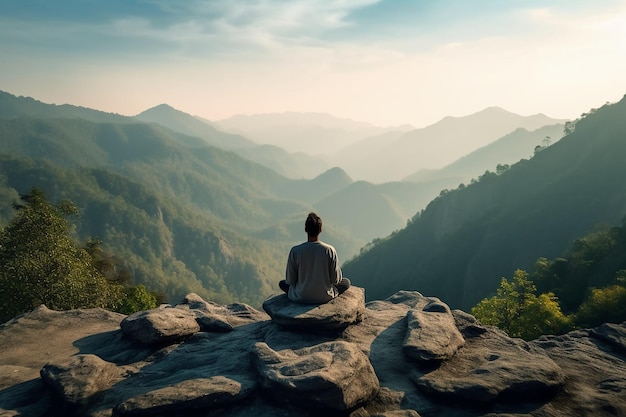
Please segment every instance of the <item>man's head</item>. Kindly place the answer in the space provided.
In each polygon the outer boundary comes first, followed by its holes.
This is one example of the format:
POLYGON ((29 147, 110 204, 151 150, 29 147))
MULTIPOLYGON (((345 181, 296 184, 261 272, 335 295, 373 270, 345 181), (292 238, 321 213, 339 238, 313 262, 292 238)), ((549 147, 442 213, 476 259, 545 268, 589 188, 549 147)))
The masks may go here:
POLYGON ((321 233, 322 229, 322 220, 316 213, 312 212, 308 214, 305 224, 305 231, 309 237, 317 237, 321 233))

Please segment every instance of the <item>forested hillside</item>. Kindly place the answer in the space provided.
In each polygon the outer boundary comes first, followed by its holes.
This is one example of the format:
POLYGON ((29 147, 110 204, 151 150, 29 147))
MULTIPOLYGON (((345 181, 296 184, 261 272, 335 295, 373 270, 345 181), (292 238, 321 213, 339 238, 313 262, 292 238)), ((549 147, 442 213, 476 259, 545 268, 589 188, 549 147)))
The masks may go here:
POLYGON ((576 238, 583 236, 600 223, 617 225, 626 214, 626 166, 623 162, 626 155, 626 98, 618 103, 594 110, 576 123, 574 131, 555 144, 538 152, 530 159, 521 161, 502 173, 486 173, 476 182, 442 194, 414 217, 406 228, 365 248, 359 256, 344 265, 345 274, 366 288, 369 299, 385 297, 401 289, 421 291, 424 295, 441 297, 455 307, 467 309, 495 291, 502 277, 511 276, 517 268, 529 269, 539 257, 555 258, 562 255, 576 238))
MULTIPOLYGON (((62 168, 47 161, 3 157, 0 164, 0 189, 17 194, 37 183, 54 201, 66 199, 76 203, 81 216, 75 220, 77 237, 83 240, 91 236, 101 239, 106 247, 126 262, 126 266, 133 272, 137 283, 141 283, 150 289, 163 292, 170 298, 177 299, 191 291, 206 295, 210 299, 232 301, 241 297, 255 303, 259 301, 260 294, 267 293, 276 272, 282 268, 280 246, 255 241, 220 224, 207 212, 196 210, 180 201, 155 193, 139 183, 109 170, 96 168, 62 168)), ((8 219, 11 215, 10 201, 3 201, 3 217, 8 219)))
POLYGON ((116 123, 135 122, 133 118, 117 114, 104 112, 79 106, 75 106, 67 104, 59 105, 43 103, 30 97, 21 96, 17 97, 4 91, 0 91, 0 119, 10 119, 18 117, 33 117, 49 119, 52 118, 78 118, 94 122, 112 122, 116 123))

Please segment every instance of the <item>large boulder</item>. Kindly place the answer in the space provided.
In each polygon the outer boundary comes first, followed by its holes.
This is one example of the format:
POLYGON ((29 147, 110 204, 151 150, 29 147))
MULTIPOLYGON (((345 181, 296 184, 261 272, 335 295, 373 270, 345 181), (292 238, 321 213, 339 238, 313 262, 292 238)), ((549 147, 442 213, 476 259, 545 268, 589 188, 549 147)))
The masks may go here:
POLYGON ((413 376, 415 384, 425 392, 463 403, 479 404, 492 402, 501 396, 517 401, 532 400, 548 396, 564 384, 565 377, 564 372, 544 351, 520 339, 509 338, 505 333, 495 328, 488 328, 486 332, 474 338, 468 339, 466 346, 434 370, 423 374, 416 370, 413 376))
POLYGON ((411 309, 407 314, 407 333, 403 348, 406 355, 411 358, 420 361, 439 361, 446 360, 452 357, 460 347, 464 345, 465 341, 455 324, 455 320, 448 306, 438 299, 434 299, 422 309, 411 309))
POLYGON ((134 313, 125 318, 120 324, 121 329, 124 334, 131 339, 143 345, 157 346, 171 344, 181 340, 200 331, 200 327, 196 320, 196 315, 187 309, 169 308, 158 308, 134 313))
POLYGON ((277 400, 305 407, 333 410, 347 410, 373 398, 379 390, 379 381, 368 359, 355 344, 342 341, 334 341, 296 350, 273 351, 264 341, 256 344, 256 357, 262 385, 266 392, 277 400))
POLYGON ((123 373, 112 363, 105 361, 93 354, 80 354, 58 363, 50 363, 45 365, 40 372, 42 380, 50 387, 65 405, 67 410, 75 411, 86 406, 99 393, 108 389, 115 383, 123 379, 123 373))
POLYGON ((321 304, 301 304, 291 301, 286 294, 275 295, 267 299, 263 304, 263 308, 275 323, 293 329, 300 330, 323 329, 342 329, 350 325, 362 321, 365 313, 365 290, 359 287, 351 286, 348 290, 327 303, 321 304))

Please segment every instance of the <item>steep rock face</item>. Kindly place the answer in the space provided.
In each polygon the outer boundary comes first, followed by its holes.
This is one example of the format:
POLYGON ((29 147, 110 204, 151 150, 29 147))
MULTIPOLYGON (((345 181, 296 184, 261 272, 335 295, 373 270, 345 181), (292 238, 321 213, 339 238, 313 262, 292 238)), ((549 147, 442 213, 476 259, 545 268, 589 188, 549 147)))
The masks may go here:
POLYGON ((157 324, 167 317, 194 317, 197 322, 213 323, 191 333, 185 325, 177 336, 172 334, 153 344, 140 343, 132 330, 119 328, 126 317, 101 310, 52 311, 42 307, 0 326, 0 416, 122 416, 213 415, 218 409, 221 416, 259 416, 446 416, 471 417, 501 414, 524 416, 605 416, 626 415, 626 324, 606 324, 595 329, 575 331, 561 336, 546 336, 530 342, 510 338, 496 328, 481 325, 473 316, 458 310, 451 310, 438 299, 403 290, 384 301, 374 301, 364 305, 361 320, 338 330, 325 328, 320 317, 320 328, 303 332, 275 323, 269 315, 242 304, 219 306, 190 293, 180 305, 149 311, 157 324), (414 354, 421 350, 432 352, 426 355, 414 354))

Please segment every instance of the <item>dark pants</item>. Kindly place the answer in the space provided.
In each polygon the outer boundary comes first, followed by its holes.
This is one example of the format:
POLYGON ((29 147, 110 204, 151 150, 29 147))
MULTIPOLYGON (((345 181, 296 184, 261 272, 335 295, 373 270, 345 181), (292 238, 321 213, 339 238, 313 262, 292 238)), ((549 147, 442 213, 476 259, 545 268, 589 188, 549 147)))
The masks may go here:
MULTIPOLYGON (((335 287, 338 291, 340 295, 341 294, 347 290, 350 286, 351 285, 351 281, 347 278, 342 278, 339 284, 335 285, 335 287)), ((285 281, 287 280, 280 280, 279 285, 280 289, 284 291, 286 293, 288 293, 290 285, 285 281)))

